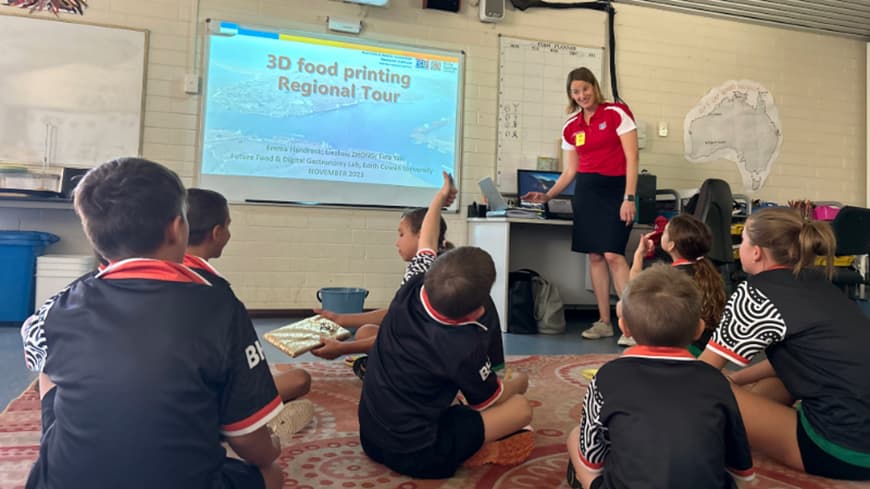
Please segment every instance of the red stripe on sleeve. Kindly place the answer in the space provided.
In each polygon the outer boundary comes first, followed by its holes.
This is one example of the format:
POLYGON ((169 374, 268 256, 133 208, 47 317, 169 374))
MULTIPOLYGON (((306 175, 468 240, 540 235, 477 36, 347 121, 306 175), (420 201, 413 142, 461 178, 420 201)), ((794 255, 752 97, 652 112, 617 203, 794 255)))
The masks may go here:
POLYGON ((707 343, 707 348, 726 359, 741 366, 747 366, 751 361, 739 355, 727 348, 711 340, 707 343))
POLYGON ((592 472, 596 473, 601 471, 605 463, 593 463, 587 460, 584 456, 582 452, 578 446, 578 451, 580 460, 586 469, 592 472))
POLYGON ((271 402, 245 419, 223 426, 222 430, 225 434, 238 436, 252 432, 267 422, 283 408, 283 404, 280 396, 276 396, 271 402))
POLYGON ((475 405, 470 406, 476 410, 481 411, 491 406, 499 399, 503 392, 504 388, 501 379, 497 379, 498 386, 495 392, 492 396, 482 403, 475 405))

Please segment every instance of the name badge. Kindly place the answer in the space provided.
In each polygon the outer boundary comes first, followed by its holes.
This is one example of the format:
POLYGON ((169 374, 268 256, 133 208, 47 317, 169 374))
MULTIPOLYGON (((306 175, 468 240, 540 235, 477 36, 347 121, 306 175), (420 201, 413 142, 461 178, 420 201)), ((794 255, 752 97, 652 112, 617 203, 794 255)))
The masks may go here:
POLYGON ((585 143, 585 132, 579 132, 575 134, 575 146, 583 146, 585 143))

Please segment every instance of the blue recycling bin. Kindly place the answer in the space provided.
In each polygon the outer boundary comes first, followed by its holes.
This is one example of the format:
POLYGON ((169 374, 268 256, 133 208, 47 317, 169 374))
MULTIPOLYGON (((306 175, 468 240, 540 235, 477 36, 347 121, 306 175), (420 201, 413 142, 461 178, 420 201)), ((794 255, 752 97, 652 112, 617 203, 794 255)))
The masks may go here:
POLYGON ((59 237, 50 233, 35 231, 0 231, 0 270, 4 271, 2 280, 0 280, 0 322, 23 322, 33 311, 35 284, 36 257, 42 254, 48 245, 58 241, 59 237))

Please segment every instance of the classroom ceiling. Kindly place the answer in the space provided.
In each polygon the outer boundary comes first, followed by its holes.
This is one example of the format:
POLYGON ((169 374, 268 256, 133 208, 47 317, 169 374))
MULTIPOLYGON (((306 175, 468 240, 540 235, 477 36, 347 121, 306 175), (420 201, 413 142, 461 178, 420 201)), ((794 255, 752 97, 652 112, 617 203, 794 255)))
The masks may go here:
POLYGON ((665 8, 683 12, 742 20, 784 27, 801 29, 841 36, 870 40, 870 0, 614 0, 618 2, 665 8))

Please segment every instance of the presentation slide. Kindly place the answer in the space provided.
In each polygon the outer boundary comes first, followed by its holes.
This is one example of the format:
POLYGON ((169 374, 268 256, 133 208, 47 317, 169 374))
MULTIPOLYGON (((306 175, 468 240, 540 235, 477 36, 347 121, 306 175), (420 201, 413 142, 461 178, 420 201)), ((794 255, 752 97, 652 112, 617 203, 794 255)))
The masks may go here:
POLYGON ((361 39, 248 29, 233 23, 211 21, 203 117, 199 186, 221 191, 232 201, 266 201, 379 206, 426 206, 442 181, 441 170, 457 174, 461 152, 461 122, 463 70, 463 53, 367 42, 361 39))

